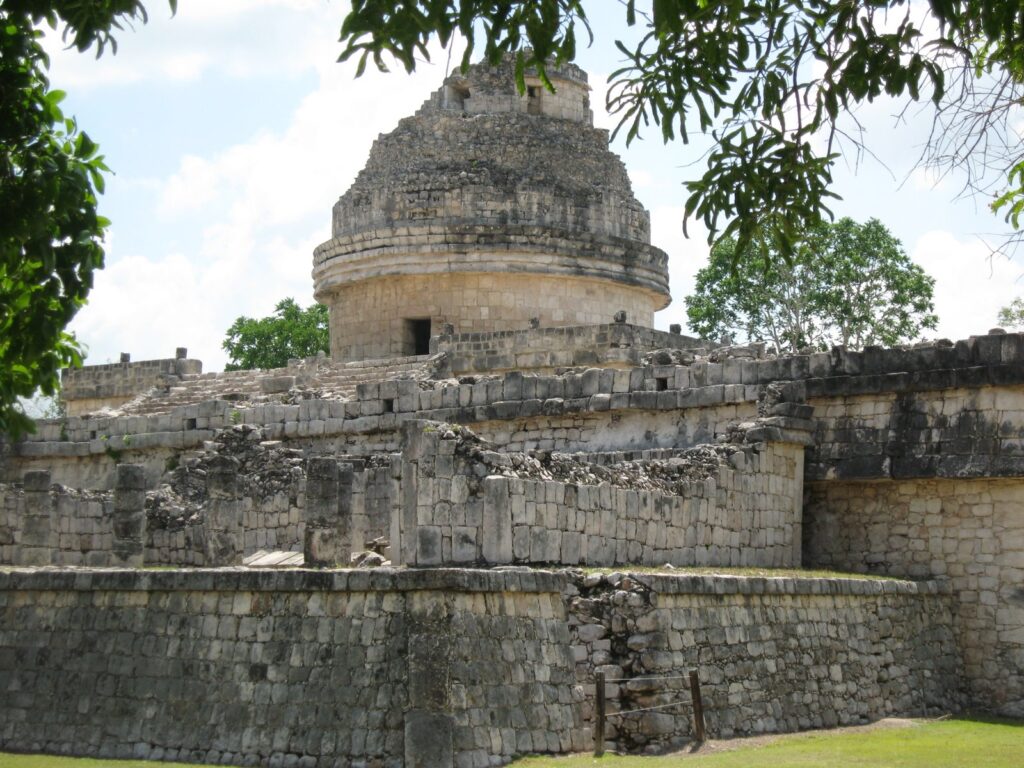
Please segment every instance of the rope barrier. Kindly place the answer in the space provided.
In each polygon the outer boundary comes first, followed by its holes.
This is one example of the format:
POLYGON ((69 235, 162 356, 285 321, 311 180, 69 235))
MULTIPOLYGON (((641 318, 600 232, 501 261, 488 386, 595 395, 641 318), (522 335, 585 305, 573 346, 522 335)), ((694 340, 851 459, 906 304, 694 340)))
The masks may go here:
POLYGON ((611 683, 626 682, 640 680, 665 680, 688 679, 688 675, 668 675, 666 676, 645 676, 625 678, 606 678, 604 682, 611 683))
POLYGON ((672 702, 672 703, 636 709, 624 710, 617 712, 610 712, 606 713, 605 717, 611 717, 628 715, 645 712, 669 708, 681 705, 686 705, 690 702, 682 701, 672 702))
POLYGON ((697 742, 703 742, 706 737, 704 711, 699 678, 697 669, 691 669, 687 675, 669 675, 606 679, 603 670, 596 671, 595 682, 594 756, 599 758, 604 754, 605 738, 605 723, 607 718, 673 708, 688 703, 684 701, 678 701, 647 707, 608 713, 606 706, 606 684, 625 682, 632 680, 660 680, 689 679, 688 687, 692 699, 694 726, 694 737, 697 742))

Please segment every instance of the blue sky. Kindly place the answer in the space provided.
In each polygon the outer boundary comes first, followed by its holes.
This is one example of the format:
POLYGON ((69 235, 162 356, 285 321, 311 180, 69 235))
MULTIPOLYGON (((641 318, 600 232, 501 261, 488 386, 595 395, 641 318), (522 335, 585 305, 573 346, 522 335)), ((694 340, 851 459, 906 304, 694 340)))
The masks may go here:
MULTIPOLYGON (((364 163, 372 140, 418 108, 445 76, 446 56, 442 51, 410 77, 399 68, 387 75, 371 71, 356 81, 353 65, 336 63, 338 30, 348 2, 320 0, 182 0, 175 19, 160 0, 149 0, 150 22, 120 34, 118 54, 100 58, 62 50, 59 35, 50 36, 52 86, 68 91, 65 108, 100 145, 114 173, 100 207, 112 221, 106 269, 98 275, 91 300, 71 325, 89 349, 88 363, 112 362, 124 350, 135 360, 172 356, 176 346, 185 346, 211 370, 221 370, 226 358, 220 346, 227 328, 237 315, 264 316, 285 295, 310 304, 312 249, 330 236, 330 210, 364 163)), ((903 243, 908 253, 936 278, 937 336, 960 338, 992 328, 997 309, 1024 291, 1021 264, 1000 257, 993 259, 977 234, 997 230, 1001 222, 974 201, 955 200, 959 187, 954 178, 940 181, 913 167, 930 124, 928 114, 912 113, 898 126, 895 104, 879 102, 858 111, 870 148, 885 164, 869 159, 839 170, 835 213, 859 219, 880 218, 903 243)), ((669 253, 674 301, 656 320, 659 327, 686 320, 683 300, 708 252, 703 230, 693 225, 690 240, 681 235, 682 181, 700 173, 699 149, 665 144, 654 133, 626 148, 620 140, 613 147, 627 163, 637 196, 652 211, 652 241, 669 253)), ((604 79, 618 65, 612 43, 623 14, 616 2, 591 2, 596 41, 577 60, 590 74, 596 108, 603 104, 604 79)), ((614 119, 598 114, 597 124, 613 128, 614 119)))

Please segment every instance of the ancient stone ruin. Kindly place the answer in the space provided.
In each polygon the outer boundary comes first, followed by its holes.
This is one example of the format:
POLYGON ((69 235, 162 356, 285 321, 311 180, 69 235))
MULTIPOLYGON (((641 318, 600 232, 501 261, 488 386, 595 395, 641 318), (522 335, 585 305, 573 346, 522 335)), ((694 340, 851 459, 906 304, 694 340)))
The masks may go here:
POLYGON ((960 341, 770 357, 760 345, 723 347, 651 328, 654 311, 668 304, 666 255, 650 244, 648 220, 603 132, 592 127, 586 74, 571 65, 553 72, 555 94, 528 76, 526 94, 516 92, 510 69, 478 67, 450 77, 416 114, 376 141, 366 167, 334 208, 332 237, 314 253, 315 294, 331 308, 331 353, 276 370, 209 373, 182 348, 170 359, 95 366, 64 373, 68 418, 41 422, 35 434, 0 448, 0 749, 253 765, 474 767, 505 764, 515 755, 592 749, 597 673, 608 681, 607 748, 648 753, 680 747, 694 736, 686 673, 699 671, 708 733, 716 738, 869 722, 885 716, 978 710, 1024 717, 1024 336, 994 332, 960 341))

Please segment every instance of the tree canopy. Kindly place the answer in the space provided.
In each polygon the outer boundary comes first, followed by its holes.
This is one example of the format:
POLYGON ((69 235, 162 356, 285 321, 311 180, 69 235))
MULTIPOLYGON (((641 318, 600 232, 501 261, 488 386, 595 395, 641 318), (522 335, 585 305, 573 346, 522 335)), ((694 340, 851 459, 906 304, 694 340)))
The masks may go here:
MULTIPOLYGON (((94 272, 103 267, 103 235, 109 222, 97 213, 97 194, 102 192, 107 168, 95 142, 60 110, 63 92, 51 89, 46 73, 49 61, 41 45, 40 24, 64 25, 64 40, 79 50, 117 48, 111 31, 130 21, 146 19, 144 6, 137 0, 107 0, 71 3, 54 0, 4 0, 0 5, 0 212, 0 364, 0 433, 19 434, 33 426, 17 403, 39 391, 48 396, 57 392, 61 367, 81 364, 81 347, 65 327, 84 304, 92 285, 94 272)), ((173 12, 177 0, 168 0, 173 12)))
POLYGON ((222 347, 231 357, 224 370, 270 369, 286 366, 289 359, 309 357, 329 350, 329 312, 325 305, 315 304, 304 310, 291 298, 285 298, 277 304, 273 315, 258 319, 241 316, 237 318, 228 330, 222 347))
POLYGON ((997 321, 1000 326, 1011 329, 1017 329, 1024 328, 1024 299, 1017 297, 1010 304, 999 309, 997 316, 997 321))
POLYGON ((685 298, 690 328, 703 338, 714 339, 737 335, 749 340, 768 342, 775 352, 791 352, 807 347, 823 350, 837 344, 857 348, 873 344, 892 345, 914 339, 924 329, 935 328, 938 319, 932 312, 933 279, 909 259, 899 243, 879 221, 873 219, 862 225, 846 217, 833 224, 819 224, 801 240, 790 262, 782 261, 767 242, 756 240, 747 259, 735 259, 736 239, 723 239, 712 249, 708 266, 698 271, 694 294, 685 298))
MULTIPOLYGON (((832 170, 844 141, 859 145, 853 109, 884 94, 911 102, 932 101, 938 125, 956 124, 956 146, 949 152, 944 129, 936 131, 925 159, 979 173, 995 167, 1000 180, 993 205, 1016 230, 1024 209, 1024 147, 1005 139, 999 149, 988 139, 1006 128, 1010 108, 1021 103, 1024 81, 1024 19, 1019 0, 931 0, 927 4, 898 0, 655 0, 620 0, 625 25, 641 28, 639 43, 615 42, 625 63, 611 75, 607 103, 629 141, 653 124, 665 140, 689 141, 695 131, 715 138, 702 176, 687 182, 686 219, 701 219, 714 239, 734 238, 739 256, 758 238, 771 240, 771 252, 789 259, 801 234, 831 216, 832 170)), ((466 67, 482 39, 484 58, 494 63, 510 53, 515 56, 520 89, 524 89, 523 72, 531 67, 546 84, 545 63, 573 60, 579 31, 591 34, 582 0, 354 0, 341 28, 342 59, 358 57, 360 73, 370 59, 383 70, 390 55, 411 72, 435 35, 446 46, 457 32, 468 42, 462 66, 466 67)))

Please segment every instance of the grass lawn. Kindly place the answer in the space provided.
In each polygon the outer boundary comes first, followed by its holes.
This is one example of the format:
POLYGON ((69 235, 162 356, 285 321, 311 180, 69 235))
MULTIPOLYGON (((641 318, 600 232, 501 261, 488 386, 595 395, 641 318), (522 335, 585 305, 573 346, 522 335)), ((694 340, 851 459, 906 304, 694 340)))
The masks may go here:
MULTIPOLYGON (((969 720, 919 721, 904 727, 875 728, 814 732, 778 737, 764 737, 733 742, 712 742, 708 747, 710 754, 680 754, 661 757, 622 757, 611 755, 596 759, 589 755, 524 758, 513 763, 513 768, 1006 768, 1020 768, 1024 763, 1024 722, 969 720)), ((187 768, 183 763, 108 760, 0 753, 0 768, 187 768)))
POLYGON ((723 750, 704 755, 685 753, 661 757, 622 757, 609 755, 597 760, 591 755, 562 758, 542 757, 526 758, 513 763, 514 768, 707 768, 1021 768, 1024 764, 1024 723, 971 720, 915 722, 911 726, 845 733, 840 731, 814 732, 763 740, 769 743, 728 749, 728 742, 716 742, 711 748, 723 750))
POLYGON ((194 764, 132 760, 121 760, 90 758, 57 757, 48 755, 28 755, 4 753, 0 753, 0 768, 195 768, 194 764))

